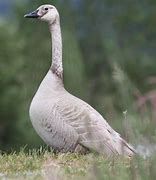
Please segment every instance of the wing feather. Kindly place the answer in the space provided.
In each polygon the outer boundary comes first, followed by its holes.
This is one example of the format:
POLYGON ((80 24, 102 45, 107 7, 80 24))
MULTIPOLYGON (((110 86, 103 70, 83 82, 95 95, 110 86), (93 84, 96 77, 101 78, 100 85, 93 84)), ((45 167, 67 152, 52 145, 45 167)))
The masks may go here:
POLYGON ((64 121, 75 129, 79 136, 78 141, 78 143, 92 150, 103 154, 107 153, 107 155, 118 154, 125 154, 132 155, 133 153, 130 146, 126 143, 126 145, 124 144, 125 142, 115 130, 113 130, 103 117, 93 108, 89 105, 83 101, 71 95, 67 98, 63 98, 62 97, 61 102, 58 102, 58 106, 57 108, 61 116, 63 117, 64 121))

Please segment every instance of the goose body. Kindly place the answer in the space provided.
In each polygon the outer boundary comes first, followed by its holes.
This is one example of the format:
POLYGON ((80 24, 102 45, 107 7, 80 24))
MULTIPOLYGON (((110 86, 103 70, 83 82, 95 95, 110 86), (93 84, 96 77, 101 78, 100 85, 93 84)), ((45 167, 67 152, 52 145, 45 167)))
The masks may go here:
POLYGON ((120 155, 131 156, 135 153, 132 147, 114 130, 110 126, 102 116, 92 107, 88 104, 82 100, 70 94, 64 87, 63 81, 62 52, 62 43, 60 27, 59 16, 58 12, 54 6, 50 5, 41 5, 37 10, 32 13, 25 15, 25 17, 34 17, 40 19, 49 23, 50 31, 52 35, 52 66, 43 80, 40 85, 31 103, 29 112, 31 121, 34 128, 38 134, 43 140, 46 144, 50 146, 54 149, 61 152, 84 152, 92 150, 101 154, 105 154, 109 156, 116 155, 120 155))

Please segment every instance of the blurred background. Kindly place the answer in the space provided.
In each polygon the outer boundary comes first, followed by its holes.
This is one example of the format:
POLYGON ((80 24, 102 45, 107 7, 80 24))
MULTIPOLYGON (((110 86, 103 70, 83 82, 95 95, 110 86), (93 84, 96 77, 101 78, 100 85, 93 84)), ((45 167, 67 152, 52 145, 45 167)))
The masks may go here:
POLYGON ((112 127, 119 132, 129 141, 134 145, 144 143, 151 144, 155 144, 156 140, 156 0, 142 0, 141 2, 137 0, 118 0, 51 0, 47 1, 43 0, 37 0, 33 1, 25 0, 0 0, 0 150, 7 152, 14 150, 18 151, 20 147, 27 146, 27 148, 36 148, 44 144, 36 134, 30 122, 28 113, 31 100, 35 93, 41 81, 50 67, 51 59, 51 41, 48 26, 40 21, 22 18, 24 14, 35 9, 40 5, 46 3, 55 5, 60 13, 63 42, 63 53, 64 75, 65 87, 70 92, 86 101, 99 111, 107 120, 112 127))

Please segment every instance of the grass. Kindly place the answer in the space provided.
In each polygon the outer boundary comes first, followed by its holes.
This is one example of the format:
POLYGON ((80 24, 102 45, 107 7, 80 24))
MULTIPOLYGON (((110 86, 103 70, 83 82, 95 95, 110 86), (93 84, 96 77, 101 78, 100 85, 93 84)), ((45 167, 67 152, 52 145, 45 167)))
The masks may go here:
MULTIPOLYGON (((91 153, 86 155, 81 155, 73 153, 62 154, 60 153, 56 154, 52 152, 45 148, 41 148, 37 150, 26 150, 26 148, 22 148, 19 152, 13 152, 9 154, 4 153, 0 152, 0 180, 12 179, 23 180, 62 180, 126 180, 155 180, 156 174, 156 153, 153 151, 151 156, 145 158, 137 156, 132 159, 126 159, 122 157, 117 158, 111 160, 103 156, 91 153)), ((153 144, 155 145, 156 139, 156 133, 155 126, 149 118, 139 119, 135 117, 128 114, 123 123, 125 132, 123 134, 130 139, 133 144, 138 145, 138 143, 146 145, 146 140, 148 140, 149 144, 147 142, 147 149, 149 149, 148 145, 149 146, 153 144)))
MULTIPOLYGON (((45 148, 41 148, 37 150, 27 150, 25 147, 18 152, 13 152, 9 154, 0 152, 0 180, 12 179, 23 180, 63 180, 114 180, 155 180, 156 174, 156 153, 153 151, 151 156, 145 158, 137 156, 132 159, 126 159, 121 157, 111 160, 103 156, 91 153, 86 155, 81 155, 73 153, 62 154, 60 153, 56 154, 52 152, 45 148)), ((148 118, 141 119, 137 118, 133 115, 128 114, 124 121, 119 125, 123 124, 125 132, 123 132, 124 136, 131 140, 132 144, 137 145, 142 144, 149 149, 150 145, 155 145, 156 139, 156 132, 154 123, 148 118)), ((145 154, 145 152, 142 153, 145 154)))
POLYGON ((155 179, 156 175, 156 154, 144 159, 140 157, 136 157, 130 160, 128 159, 121 158, 110 160, 102 156, 93 154, 82 155, 76 154, 57 154, 41 149, 37 150, 33 150, 25 153, 23 149, 19 153, 3 154, 0 155, 0 179, 17 179, 21 180, 24 179, 29 180, 34 179, 38 180, 42 179, 63 180, 77 180, 81 179, 81 180, 85 179, 90 180, 115 180, 113 179, 120 180, 128 180, 134 179, 138 180, 155 179))

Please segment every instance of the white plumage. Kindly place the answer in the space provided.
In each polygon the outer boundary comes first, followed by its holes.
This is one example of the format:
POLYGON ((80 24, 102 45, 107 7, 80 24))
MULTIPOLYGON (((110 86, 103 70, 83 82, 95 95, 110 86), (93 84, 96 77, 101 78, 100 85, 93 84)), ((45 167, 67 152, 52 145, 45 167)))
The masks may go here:
POLYGON ((42 5, 35 11, 29 14, 25 15, 25 17, 31 17, 40 19, 49 23, 50 30, 52 37, 52 64, 47 74, 40 85, 32 101, 30 108, 30 118, 32 122, 34 128, 38 134, 44 141, 47 144, 56 150, 63 152, 84 152, 92 150, 96 152, 110 156, 115 155, 120 155, 131 156, 135 153, 132 147, 124 140, 120 136, 117 132, 113 130, 110 126, 98 112, 88 104, 80 99, 72 95, 65 90, 63 83, 62 50, 62 42, 59 17, 59 14, 55 7, 51 5, 42 5))

